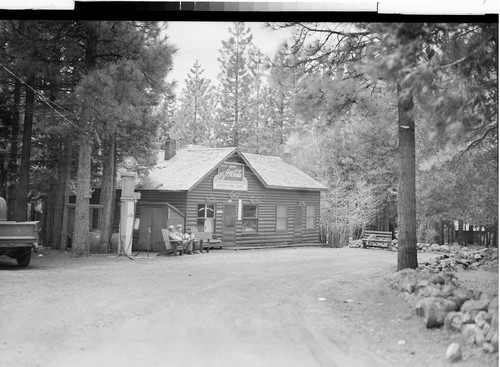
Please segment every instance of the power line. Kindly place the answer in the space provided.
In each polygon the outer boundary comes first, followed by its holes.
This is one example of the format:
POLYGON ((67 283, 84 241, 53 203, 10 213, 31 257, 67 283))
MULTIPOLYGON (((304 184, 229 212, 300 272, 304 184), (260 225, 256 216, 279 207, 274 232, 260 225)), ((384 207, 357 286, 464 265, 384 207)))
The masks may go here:
MULTIPOLYGON (((33 91, 39 98, 43 102, 52 110, 62 117, 66 121, 71 125, 85 134, 89 133, 83 129, 79 126, 70 120, 60 112, 53 107, 52 104, 68 114, 72 114, 54 102, 49 100, 38 91, 24 81, 13 72, 4 65, 0 63, 1 66, 11 75, 33 91)), ((100 147, 101 145, 101 140, 98 135, 95 129, 92 129, 92 131, 95 135, 97 141, 100 147)))

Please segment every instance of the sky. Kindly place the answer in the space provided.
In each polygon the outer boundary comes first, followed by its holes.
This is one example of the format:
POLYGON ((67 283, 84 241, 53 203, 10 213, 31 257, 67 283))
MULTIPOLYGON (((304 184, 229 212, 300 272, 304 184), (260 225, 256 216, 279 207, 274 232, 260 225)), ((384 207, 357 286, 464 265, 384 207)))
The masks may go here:
MULTIPOLYGON (((203 76, 211 80, 213 84, 217 84, 217 77, 220 70, 220 66, 217 59, 220 55, 219 51, 222 46, 222 41, 228 39, 230 36, 228 29, 233 24, 230 22, 168 22, 167 34, 170 42, 176 46, 178 50, 173 60, 173 71, 168 75, 167 80, 171 81, 175 80, 179 83, 175 91, 179 95, 184 85, 184 79, 186 79, 189 71, 197 59, 204 70, 203 76)), ((290 30, 281 30, 275 31, 265 27, 265 23, 254 23, 248 22, 244 24, 250 28, 253 35, 253 43, 266 55, 272 57, 277 50, 281 42, 290 37, 290 30)))

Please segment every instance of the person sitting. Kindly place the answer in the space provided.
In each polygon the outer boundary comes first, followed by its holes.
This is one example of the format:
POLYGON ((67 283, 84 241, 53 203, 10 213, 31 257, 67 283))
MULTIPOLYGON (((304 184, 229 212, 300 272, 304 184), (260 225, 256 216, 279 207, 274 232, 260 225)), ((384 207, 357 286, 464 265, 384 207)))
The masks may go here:
POLYGON ((171 244, 173 248, 174 254, 177 255, 178 248, 178 244, 182 250, 183 251, 186 245, 187 241, 184 240, 175 229, 174 225, 169 225, 168 228, 169 235, 169 239, 172 241, 171 244))
POLYGON ((188 236, 189 234, 189 240, 192 241, 193 245, 193 251, 195 254, 199 254, 201 250, 200 245, 201 247, 201 243, 199 239, 196 239, 196 236, 192 233, 191 229, 188 229, 186 233, 188 236))
POLYGON ((185 245, 185 250, 187 254, 192 255, 193 253, 193 243, 194 241, 192 240, 190 235, 186 233, 183 233, 183 227, 181 224, 177 224, 175 228, 177 236, 182 240, 185 245))

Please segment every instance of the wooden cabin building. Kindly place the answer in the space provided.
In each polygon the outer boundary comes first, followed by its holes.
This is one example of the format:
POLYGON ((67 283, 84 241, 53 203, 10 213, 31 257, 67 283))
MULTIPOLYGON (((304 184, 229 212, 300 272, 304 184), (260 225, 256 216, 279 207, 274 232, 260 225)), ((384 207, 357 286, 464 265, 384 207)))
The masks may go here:
POLYGON ((151 250, 158 250, 162 245, 161 228, 166 228, 170 225, 183 224, 184 228, 197 227, 198 231, 213 233, 217 239, 221 239, 224 247, 288 244, 305 242, 312 243, 319 243, 320 192, 327 188, 295 167, 287 163, 278 157, 244 153, 236 148, 211 148, 192 145, 175 152, 175 142, 167 142, 165 151, 160 151, 161 158, 157 165, 150 173, 144 185, 136 189, 141 195, 136 208, 136 216, 139 220, 137 225, 138 231, 134 240, 134 250, 145 250, 147 246, 147 231, 151 229, 151 250))

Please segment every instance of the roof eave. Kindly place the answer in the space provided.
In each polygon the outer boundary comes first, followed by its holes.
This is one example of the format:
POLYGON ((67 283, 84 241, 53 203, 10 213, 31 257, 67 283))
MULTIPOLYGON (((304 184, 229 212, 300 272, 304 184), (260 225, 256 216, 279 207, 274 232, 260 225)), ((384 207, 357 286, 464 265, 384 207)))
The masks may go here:
POLYGON ((323 188, 305 187, 299 187, 283 186, 271 185, 267 185, 267 188, 273 189, 292 190, 311 191, 327 191, 327 188, 323 188))

